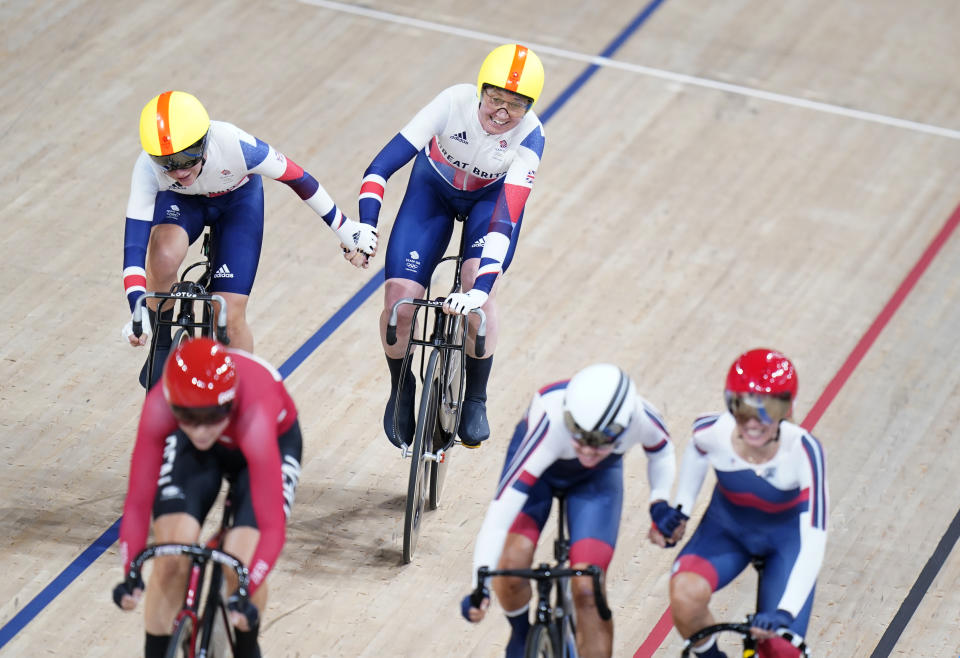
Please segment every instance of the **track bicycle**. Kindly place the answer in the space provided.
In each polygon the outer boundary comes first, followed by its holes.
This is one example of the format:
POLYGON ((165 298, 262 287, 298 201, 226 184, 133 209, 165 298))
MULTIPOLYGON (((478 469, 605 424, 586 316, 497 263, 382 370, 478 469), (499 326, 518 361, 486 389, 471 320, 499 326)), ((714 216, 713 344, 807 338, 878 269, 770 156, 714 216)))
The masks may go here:
MULTIPOLYGON (((742 640, 742 654, 739 654, 744 658, 754 658, 757 654, 758 641, 751 636, 751 621, 752 615, 748 615, 746 622, 722 622, 698 630, 685 640, 682 649, 681 658, 688 658, 691 654, 693 645, 715 634, 729 633, 741 636, 742 640)), ((803 637, 787 629, 779 629, 775 633, 787 641, 799 650, 802 657, 809 658, 809 652, 803 637)), ((756 610, 760 610, 760 594, 765 560, 761 557, 752 557, 751 562, 758 574, 756 610)))
POLYGON ((536 569, 490 569, 484 565, 478 568, 477 587, 471 595, 471 606, 479 607, 484 597, 484 582, 489 577, 503 576, 533 579, 537 582, 538 601, 535 614, 536 618, 528 634, 524 650, 524 658, 577 658, 576 631, 576 614, 571 591, 571 578, 585 576, 592 577, 594 597, 600 619, 606 621, 613 617, 602 588, 602 568, 593 564, 584 569, 569 568, 569 541, 566 535, 566 499, 561 493, 558 497, 558 533, 554 545, 555 565, 541 563, 536 569), (551 596, 554 581, 557 585, 555 601, 551 606, 551 596))
MULTIPOLYGON (((429 285, 424 299, 402 298, 393 305, 386 332, 386 340, 389 345, 395 344, 399 308, 404 305, 414 305, 409 338, 401 370, 405 373, 416 348, 422 346, 420 371, 421 395, 412 445, 401 444, 401 456, 411 458, 404 520, 403 563, 409 563, 412 559, 419 535, 424 508, 436 509, 439 504, 449 459, 448 451, 456 444, 464 393, 466 329, 468 325, 463 315, 447 315, 441 310, 446 296, 431 300, 429 285), (421 337, 415 337, 418 313, 422 309, 427 309, 421 337)), ((442 258, 438 264, 448 261, 454 262, 454 277, 450 295, 461 290, 461 272, 466 236, 462 229, 458 254, 442 258)), ((475 354, 481 358, 485 351, 486 318, 482 310, 474 309, 480 320, 475 342, 475 354)), ((395 403, 393 423, 395 436, 399 436, 398 422, 400 405, 395 403)), ((399 400, 404 382, 402 377, 397 392, 399 400)), ((456 221, 463 223, 465 216, 457 215, 456 221)))
POLYGON ((140 581, 142 565, 151 558, 170 556, 188 556, 191 564, 183 605, 176 617, 170 642, 166 654, 166 658, 219 658, 235 655, 235 634, 230 624, 224 590, 224 568, 232 570, 238 578, 238 593, 242 604, 248 596, 249 578, 247 567, 238 559, 222 550, 223 537, 233 521, 230 506, 232 490, 227 493, 222 523, 219 530, 205 545, 169 543, 149 545, 132 561, 125 580, 130 591, 140 581), (210 569, 209 577, 205 579, 208 565, 210 569))
POLYGON ((211 233, 209 229, 204 235, 201 251, 204 258, 185 268, 178 282, 174 283, 169 293, 149 292, 137 299, 133 313, 133 333, 138 337, 142 335, 143 316, 145 304, 148 299, 158 300, 158 311, 149 348, 144 374, 141 383, 149 390, 160 377, 164 363, 163 356, 157 368, 157 345, 159 333, 163 327, 173 331, 171 351, 183 341, 197 335, 216 338, 222 344, 229 344, 226 327, 227 316, 225 300, 222 296, 206 292, 212 280, 211 233), (175 317, 171 319, 161 319, 160 308, 173 309, 175 317), (195 306, 201 303, 200 320, 196 318, 195 306), (198 269, 195 280, 190 277, 190 273, 198 269), (219 305, 219 312, 215 313, 214 301, 219 305))

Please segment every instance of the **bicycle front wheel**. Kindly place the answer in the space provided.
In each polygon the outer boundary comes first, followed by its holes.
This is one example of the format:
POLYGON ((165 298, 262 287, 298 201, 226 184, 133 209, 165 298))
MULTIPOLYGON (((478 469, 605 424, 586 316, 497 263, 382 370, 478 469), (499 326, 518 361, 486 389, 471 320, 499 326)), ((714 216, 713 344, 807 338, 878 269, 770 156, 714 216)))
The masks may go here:
POLYGON ((165 658, 194 658, 193 644, 195 637, 195 626, 193 618, 188 615, 185 615, 176 622, 167 650, 165 654, 165 658))
POLYGON ((406 504, 405 508, 403 558, 404 563, 409 563, 414 553, 419 535, 425 502, 430 484, 431 462, 426 459, 427 446, 432 446, 434 429, 437 422, 437 411, 439 400, 437 383, 439 378, 438 365, 439 350, 433 350, 428 361, 411 454, 411 461, 406 504))
POLYGON ((559 652, 550 628, 546 625, 542 624, 535 624, 529 631, 524 651, 524 658, 564 658, 559 652))

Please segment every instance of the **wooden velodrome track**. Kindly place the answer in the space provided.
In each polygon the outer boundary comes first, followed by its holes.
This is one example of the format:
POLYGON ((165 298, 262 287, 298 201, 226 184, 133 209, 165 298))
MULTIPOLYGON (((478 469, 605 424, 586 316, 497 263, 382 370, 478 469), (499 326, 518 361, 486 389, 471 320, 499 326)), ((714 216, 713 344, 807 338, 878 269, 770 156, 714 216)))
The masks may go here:
MULTIPOLYGON (((596 360, 614 360, 633 373, 642 393, 662 409, 681 453, 696 415, 721 409, 724 369, 742 349, 767 344, 793 356, 801 379, 796 412, 827 449, 831 504, 830 537, 808 638, 818 656, 957 655, 960 650, 957 445, 951 434, 960 421, 959 261, 960 129, 960 5, 949 0, 843 0, 626 3, 611 0, 484 3, 371 0, 347 6, 319 1, 129 3, 112 0, 3 4, 0 112, 2 216, 0 362, 0 508, 0 653, 7 656, 139 654, 143 616, 117 611, 108 595, 121 574, 115 539, 142 390, 134 382, 144 355, 121 344, 118 331, 127 318, 121 283, 123 219, 142 103, 167 87, 196 92, 212 113, 270 142, 315 175, 351 215, 363 170, 377 151, 440 88, 473 80, 483 56, 497 43, 519 40, 537 49, 548 75, 537 110, 546 122, 547 145, 513 267, 499 285, 503 329, 494 367, 489 412, 494 436, 479 452, 454 451, 444 504, 427 518, 413 564, 401 566, 402 506, 408 467, 382 435, 380 420, 389 382, 376 331, 382 293, 376 269, 355 271, 340 258, 334 237, 285 185, 266 181, 267 225, 261 264, 249 311, 259 354, 285 370, 305 432, 304 472, 283 555, 274 574, 261 642, 267 656, 501 656, 508 629, 498 612, 476 627, 461 620, 457 605, 469 586, 472 546, 514 425, 534 389, 596 360)), ((665 623, 668 572, 674 553, 649 546, 645 458, 629 454, 626 507, 609 579, 617 656, 678 655, 679 638, 665 623)), ((740 618, 751 606, 754 578, 748 575, 716 596, 716 615, 740 618)), ((406 168, 389 183, 381 232, 385 243, 406 179, 406 168)))

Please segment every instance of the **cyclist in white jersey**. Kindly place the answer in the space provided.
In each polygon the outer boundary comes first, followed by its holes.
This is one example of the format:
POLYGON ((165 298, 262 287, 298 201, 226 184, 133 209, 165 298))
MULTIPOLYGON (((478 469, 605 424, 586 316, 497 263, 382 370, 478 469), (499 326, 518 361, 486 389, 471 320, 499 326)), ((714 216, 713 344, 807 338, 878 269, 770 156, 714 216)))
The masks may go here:
MULTIPOLYGON (((728 372, 725 389, 728 412, 698 417, 679 472, 676 500, 670 512, 680 523, 681 532, 710 466, 718 479, 709 505, 694 534, 674 562, 670 586, 670 606, 675 627, 685 637, 716 622, 708 607, 713 592, 729 584, 756 556, 764 559, 758 612, 752 619, 753 635, 761 640, 758 656, 784 658, 799 656, 798 649, 772 633, 783 626, 802 636, 806 634, 814 596, 815 585, 825 552, 828 502, 824 452, 818 440, 790 420, 798 383, 794 366, 782 353, 767 349, 753 349, 739 356, 728 372)), ((708 638, 692 649, 700 658, 725 658, 714 638, 708 638)), ((652 527, 649 538, 660 546, 672 545, 652 527)))
MULTIPOLYGON (((507 569, 530 567, 541 532, 549 516, 553 497, 561 492, 567 500, 567 522, 570 538, 570 563, 575 569, 594 564, 606 571, 614 554, 623 503, 623 456, 633 447, 641 445, 646 457, 652 523, 668 536, 679 538, 677 523, 664 518, 676 468, 673 444, 658 411, 637 393, 633 380, 616 365, 601 363, 586 367, 569 380, 547 385, 537 392, 511 440, 495 497, 489 506, 475 546, 472 573, 474 580, 479 566, 507 569)), ((580 656, 611 656, 614 623, 600 619, 596 608, 591 577, 575 578, 573 594, 577 615, 577 643, 580 656)), ((492 584, 512 630, 505 658, 521 657, 530 625, 529 604, 531 589, 528 581, 515 578, 494 578, 492 584)), ((468 595, 461 604, 461 613, 471 622, 483 620, 489 600, 473 608, 468 595)), ((627 514, 636 514, 630 499, 627 514)))
POLYGON ((544 146, 543 126, 531 107, 542 92, 543 68, 537 55, 519 44, 496 47, 483 62, 477 85, 463 84, 445 89, 425 107, 381 150, 365 172, 359 200, 360 221, 376 227, 388 178, 415 157, 403 201, 392 229, 387 249, 384 308, 380 321, 381 337, 391 375, 391 394, 383 419, 386 435, 396 445, 411 442, 413 432, 415 377, 411 371, 401 372, 413 309, 407 306, 400 310, 396 345, 386 345, 386 326, 393 303, 405 297, 422 298, 434 269, 448 246, 456 214, 465 215, 465 260, 462 271, 464 292, 450 295, 443 310, 463 314, 481 307, 487 316, 486 355, 478 359, 473 348, 476 318, 472 315, 466 362, 466 387, 459 434, 465 446, 476 447, 489 436, 486 408, 486 390, 498 333, 495 282, 510 264, 517 242, 525 205, 533 185, 544 146), (401 376, 405 378, 399 413, 399 438, 393 431, 394 402, 401 376))
MULTIPOLYGON (((227 122, 211 121, 204 107, 193 95, 180 91, 167 91, 153 98, 143 109, 140 120, 141 153, 134 166, 125 227, 123 280, 130 309, 145 291, 167 292, 177 278, 177 272, 189 247, 209 224, 214 239, 212 291, 222 295, 227 302, 228 330, 232 346, 247 351, 253 350, 253 339, 244 314, 259 262, 264 220, 261 175, 284 182, 335 231, 348 257, 360 251, 368 257, 376 253, 377 240, 376 229, 347 218, 316 179, 273 147, 227 122)), ((129 322, 122 333, 133 346, 146 345, 147 335, 135 337, 129 322)), ((158 349, 162 360, 169 349, 169 332, 158 333, 158 349)), ((149 312, 155 326, 155 303, 149 312)), ((355 258, 354 264, 365 265, 355 258)))

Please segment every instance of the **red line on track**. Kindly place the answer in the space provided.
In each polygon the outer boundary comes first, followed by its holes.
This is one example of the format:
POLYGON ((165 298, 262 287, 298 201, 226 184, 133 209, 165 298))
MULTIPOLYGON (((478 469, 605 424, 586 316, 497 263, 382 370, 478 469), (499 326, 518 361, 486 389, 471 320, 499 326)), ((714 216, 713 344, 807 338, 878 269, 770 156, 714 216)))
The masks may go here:
MULTIPOLYGON (((807 431, 812 431, 815 426, 875 341, 883 329, 889 322, 904 300, 960 223, 960 205, 958 205, 881 311, 851 352, 834 377, 830 381, 801 424, 807 431)), ((672 629, 672 621, 668 607, 635 653, 633 658, 651 658, 672 629)))

